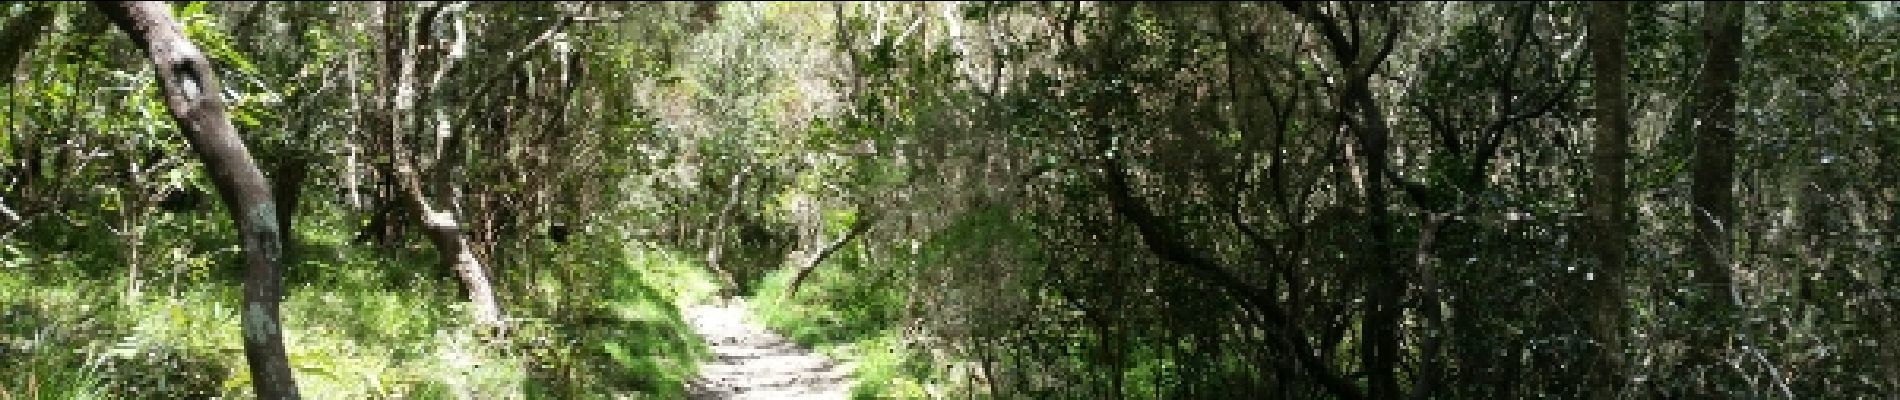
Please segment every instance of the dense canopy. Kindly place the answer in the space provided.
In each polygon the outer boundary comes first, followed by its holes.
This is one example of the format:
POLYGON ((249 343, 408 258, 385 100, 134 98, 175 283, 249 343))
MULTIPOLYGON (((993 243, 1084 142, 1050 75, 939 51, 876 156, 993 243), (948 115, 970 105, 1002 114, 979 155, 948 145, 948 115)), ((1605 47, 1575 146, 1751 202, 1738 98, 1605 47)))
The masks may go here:
POLYGON ((0 312, 0 398, 772 398, 753 386, 816 398, 1306 399, 1545 398, 1875 398, 1900 392, 1900 82, 1900 6, 1893 2, 181 2, 5 2, 0 11, 0 312), (770 329, 707 333, 706 317, 739 330, 752 318, 770 329))

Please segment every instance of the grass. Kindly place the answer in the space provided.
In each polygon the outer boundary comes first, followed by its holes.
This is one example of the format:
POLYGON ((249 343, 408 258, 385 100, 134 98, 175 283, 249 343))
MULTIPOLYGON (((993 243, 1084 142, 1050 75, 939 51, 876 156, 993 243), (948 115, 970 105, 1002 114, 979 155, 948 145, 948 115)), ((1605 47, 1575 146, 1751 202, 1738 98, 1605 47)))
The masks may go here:
MULTIPOLYGON (((486 341, 476 334, 461 309, 457 283, 437 276, 426 254, 389 254, 349 243, 348 232, 334 219, 312 218, 304 225, 300 260, 287 275, 288 296, 282 305, 286 344, 304 396, 314 399, 573 398, 679 398, 704 349, 680 316, 679 305, 705 298, 714 284, 691 259, 648 246, 598 239, 547 257, 533 283, 581 300, 557 305, 538 293, 505 293, 509 315, 517 318, 506 341, 486 341), (587 277, 562 288, 555 272, 587 277)), ((0 371, 0 399, 181 398, 251 398, 236 309, 239 296, 235 251, 208 214, 157 222, 142 247, 144 254, 140 296, 126 297, 125 258, 112 240, 87 243, 74 237, 99 237, 98 227, 65 227, 74 231, 25 232, 0 243, 0 371), (21 237, 53 238, 38 243, 21 237)))
POLYGON ((881 278, 865 268, 853 254, 841 254, 833 261, 829 261, 809 277, 797 296, 788 301, 779 301, 792 272, 788 269, 767 274, 757 296, 765 300, 748 302, 755 317, 768 327, 798 344, 812 348, 835 360, 852 366, 852 399, 915 399, 945 397, 940 393, 933 393, 938 380, 931 368, 928 356, 904 345, 903 329, 900 316, 907 298, 894 281, 881 278))

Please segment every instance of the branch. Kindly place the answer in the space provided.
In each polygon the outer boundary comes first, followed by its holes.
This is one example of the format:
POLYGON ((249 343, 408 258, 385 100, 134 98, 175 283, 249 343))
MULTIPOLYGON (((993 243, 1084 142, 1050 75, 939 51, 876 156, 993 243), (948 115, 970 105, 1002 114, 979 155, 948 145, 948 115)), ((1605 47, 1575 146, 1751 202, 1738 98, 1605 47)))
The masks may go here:
POLYGON ((874 214, 857 219, 849 229, 846 234, 823 247, 816 255, 808 260, 794 275, 781 296, 781 300, 790 300, 796 293, 802 283, 816 267, 842 247, 854 239, 869 231, 882 216, 874 214))
POLYGON ((1389 18, 1386 35, 1384 35, 1383 41, 1381 47, 1369 61, 1370 67, 1360 72, 1360 76, 1353 77, 1361 82, 1365 82, 1369 81, 1371 76, 1391 53, 1395 48, 1399 33, 1401 32, 1399 25, 1400 20, 1387 12, 1385 15, 1389 18))
POLYGON ((1261 233, 1261 232, 1245 221, 1238 207, 1236 207, 1230 210, 1230 217, 1233 223, 1240 232, 1249 239, 1249 241, 1257 247, 1268 251, 1277 256, 1281 250, 1281 246, 1275 241, 1261 233))
POLYGON ((1548 97, 1545 101, 1531 109, 1521 113, 1507 115, 1498 119, 1487 125, 1485 129, 1486 139, 1472 160, 1471 173, 1482 175, 1489 167, 1490 161, 1495 158, 1501 147, 1505 134, 1504 130, 1519 122, 1544 116, 1554 111, 1567 98, 1562 94, 1574 91, 1576 83, 1581 80, 1579 75, 1564 79, 1567 87, 1548 97))
POLYGON ((1357 49, 1354 43, 1348 40, 1342 30, 1337 20, 1320 12, 1314 2, 1294 1, 1289 0, 1278 2, 1283 8, 1309 22, 1318 26, 1329 45, 1336 55, 1354 55, 1354 57, 1339 57, 1342 62, 1352 62, 1348 59, 1356 59, 1357 49))
MULTIPOLYGON (((469 94, 467 98, 476 99, 486 97, 489 91, 493 90, 507 73, 526 61, 529 55, 542 44, 550 40, 566 26, 576 21, 574 17, 564 16, 548 22, 542 26, 543 33, 519 49, 511 53, 502 63, 496 64, 495 72, 483 77, 477 81, 480 86, 469 94)), ((476 102, 469 102, 462 112, 457 114, 457 121, 462 117, 473 113, 476 102)))
POLYGON ((1294 327, 1271 293, 1245 282, 1221 266, 1213 259, 1179 241, 1180 236, 1172 227, 1158 220, 1142 201, 1133 197, 1130 193, 1125 170, 1114 156, 1104 158, 1106 191, 1114 212, 1130 221, 1137 229, 1145 246, 1162 260, 1187 267, 1187 271, 1201 280, 1221 288, 1263 314, 1264 321, 1269 327, 1278 329, 1282 339, 1290 342, 1289 350, 1302 366, 1312 372, 1322 385, 1343 399, 1364 399, 1358 387, 1345 380, 1315 355, 1304 334, 1294 327))
POLYGON ((1424 293, 1421 300, 1424 316, 1433 326, 1427 331, 1432 333, 1425 338, 1421 358, 1420 376, 1413 388, 1410 399, 1427 399, 1440 382, 1438 369, 1444 364, 1443 357, 1435 356, 1443 342, 1443 338, 1451 334, 1446 330, 1449 325, 1442 310, 1439 284, 1430 267, 1431 249, 1435 243, 1438 231, 1450 221, 1456 221, 1445 214, 1433 213, 1428 216, 1420 230, 1420 235, 1414 254, 1414 267, 1419 275, 1420 284, 1424 293))

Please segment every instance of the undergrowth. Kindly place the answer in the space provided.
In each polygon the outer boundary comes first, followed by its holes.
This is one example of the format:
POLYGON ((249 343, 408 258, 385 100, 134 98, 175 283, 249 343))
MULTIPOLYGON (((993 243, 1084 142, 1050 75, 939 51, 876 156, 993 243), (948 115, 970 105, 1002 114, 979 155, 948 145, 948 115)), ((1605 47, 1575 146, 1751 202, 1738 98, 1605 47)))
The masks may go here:
MULTIPOLYGON (((281 304, 287 349, 303 395, 311 399, 582 398, 679 398, 704 349, 680 316, 679 305, 700 300, 711 292, 711 281, 691 259, 638 243, 589 236, 526 258, 539 272, 528 278, 539 291, 519 290, 502 293, 512 323, 501 340, 478 335, 463 313, 459 284, 438 272, 426 250, 391 250, 351 243, 350 230, 337 218, 324 214, 300 222, 297 261, 287 275, 287 299, 281 304)), ((252 398, 236 310, 241 286, 236 246, 212 213, 155 220, 142 241, 137 295, 129 294, 127 254, 119 239, 98 226, 39 226, 0 241, 0 399, 252 398)))
POLYGON ((753 314, 766 326, 800 345, 809 347, 851 367, 851 398, 856 399, 913 399, 950 397, 939 373, 934 369, 929 355, 908 343, 915 338, 907 336, 903 319, 906 293, 888 271, 866 267, 854 251, 844 251, 832 261, 828 261, 803 284, 797 295, 780 302, 793 270, 783 269, 766 276, 757 297, 762 300, 749 302, 753 314))

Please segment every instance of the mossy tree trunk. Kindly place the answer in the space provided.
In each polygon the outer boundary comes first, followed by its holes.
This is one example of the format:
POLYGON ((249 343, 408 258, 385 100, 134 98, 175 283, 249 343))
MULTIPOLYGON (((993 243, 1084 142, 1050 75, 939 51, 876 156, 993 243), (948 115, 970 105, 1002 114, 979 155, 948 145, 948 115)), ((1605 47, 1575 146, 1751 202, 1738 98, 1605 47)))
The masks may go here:
POLYGON ((96 6, 145 50, 156 71, 164 101, 182 133, 205 164, 240 234, 246 267, 241 321, 245 351, 256 396, 266 399, 295 399, 299 396, 287 358, 279 316, 283 268, 281 233, 269 183, 237 134, 218 93, 223 93, 211 64, 173 18, 164 2, 95 2, 96 6))

